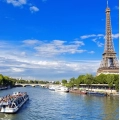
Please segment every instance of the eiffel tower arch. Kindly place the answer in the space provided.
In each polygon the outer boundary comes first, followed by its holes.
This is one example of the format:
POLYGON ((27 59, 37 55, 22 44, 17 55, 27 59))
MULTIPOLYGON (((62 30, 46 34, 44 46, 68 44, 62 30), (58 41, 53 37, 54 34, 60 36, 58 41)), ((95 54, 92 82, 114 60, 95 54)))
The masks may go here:
POLYGON ((101 73, 106 74, 119 74, 119 65, 116 55, 116 51, 115 53, 112 37, 112 30, 111 25, 110 12, 110 8, 108 6, 108 0, 107 3, 107 7, 105 13, 106 11, 106 33, 105 40, 104 53, 102 55, 102 60, 100 66, 97 71, 97 75, 100 75, 101 73))

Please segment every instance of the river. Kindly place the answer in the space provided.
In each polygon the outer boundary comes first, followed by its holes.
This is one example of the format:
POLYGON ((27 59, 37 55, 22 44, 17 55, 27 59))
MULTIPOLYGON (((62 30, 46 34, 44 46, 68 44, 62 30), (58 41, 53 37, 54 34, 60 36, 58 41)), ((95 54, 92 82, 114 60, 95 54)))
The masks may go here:
POLYGON ((38 87, 32 87, 28 86, 30 87, 18 87, 6 90, 4 90, 0 91, 0 96, 11 94, 16 91, 27 92, 29 95, 29 101, 26 102, 20 109, 17 113, 13 114, 6 114, 0 113, 0 120, 119 120, 119 97, 103 97, 84 95, 80 95, 72 93, 66 93, 51 91, 49 89, 38 87))

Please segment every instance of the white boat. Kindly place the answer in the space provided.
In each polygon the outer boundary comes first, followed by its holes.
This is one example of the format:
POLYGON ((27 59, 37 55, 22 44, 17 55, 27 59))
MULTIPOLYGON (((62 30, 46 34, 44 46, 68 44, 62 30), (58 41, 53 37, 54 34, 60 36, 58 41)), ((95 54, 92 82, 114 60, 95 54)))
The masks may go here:
POLYGON ((63 86, 58 86, 60 87, 56 87, 55 90, 55 91, 64 92, 69 92, 69 89, 67 87, 63 86))
POLYGON ((29 98, 29 97, 26 92, 15 92, 11 95, 8 95, 4 97, 3 96, 0 100, 0 112, 3 113, 16 113, 21 107, 29 98))
POLYGON ((49 86, 49 90, 55 91, 55 87, 53 86, 49 86))
POLYGON ((54 85, 50 85, 49 88, 49 90, 55 91, 55 89, 59 86, 54 85))

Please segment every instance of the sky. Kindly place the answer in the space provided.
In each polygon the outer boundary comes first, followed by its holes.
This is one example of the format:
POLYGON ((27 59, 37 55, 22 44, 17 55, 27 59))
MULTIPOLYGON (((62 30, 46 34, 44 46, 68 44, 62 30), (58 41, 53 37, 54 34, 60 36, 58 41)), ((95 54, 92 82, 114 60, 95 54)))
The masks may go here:
MULTIPOLYGON (((106 0, 0 0, 0 74, 6 75, 10 77, 26 79, 31 80, 45 80, 49 81, 66 79, 68 80, 73 77, 77 78, 80 74, 91 74, 95 75, 102 59, 102 55, 104 51, 105 34, 106 24, 106 18, 105 11, 107 4, 106 0)), ((108 5, 111 10, 110 16, 111 14, 112 35, 115 51, 117 54, 117 58, 119 58, 119 0, 109 0, 108 5)))

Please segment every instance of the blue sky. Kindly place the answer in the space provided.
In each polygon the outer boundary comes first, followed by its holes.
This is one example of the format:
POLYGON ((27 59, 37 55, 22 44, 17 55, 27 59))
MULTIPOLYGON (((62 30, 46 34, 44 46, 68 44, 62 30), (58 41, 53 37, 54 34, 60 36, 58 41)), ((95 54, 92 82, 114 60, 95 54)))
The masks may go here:
MULTIPOLYGON (((104 50, 105 25, 106 17, 105 13, 106 5, 107 4, 106 0, 0 0, 0 62, 0 73, 13 77, 26 79, 49 80, 56 80, 69 79, 73 77, 77 77, 81 74, 89 73, 95 75, 98 68, 102 59, 102 54, 104 50)), ((118 0, 109 0, 109 6, 111 10, 111 21, 114 46, 118 58, 119 56, 119 9, 118 0)))

